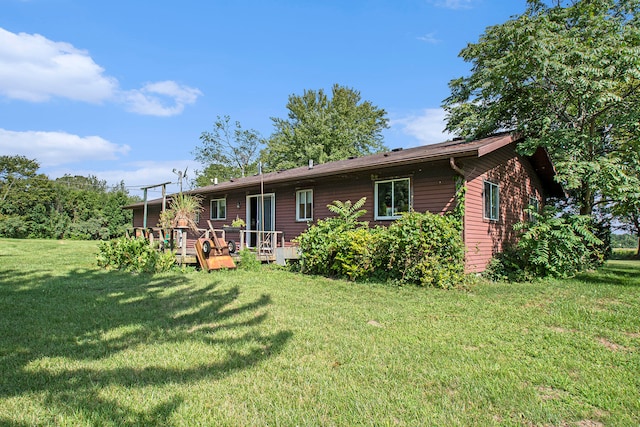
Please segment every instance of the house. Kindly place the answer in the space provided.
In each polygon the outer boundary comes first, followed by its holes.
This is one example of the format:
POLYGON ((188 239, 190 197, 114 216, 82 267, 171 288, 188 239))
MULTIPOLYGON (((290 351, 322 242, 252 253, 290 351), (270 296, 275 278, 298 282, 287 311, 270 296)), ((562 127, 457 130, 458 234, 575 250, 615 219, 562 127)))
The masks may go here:
MULTIPOLYGON (((462 179, 466 187, 463 237, 467 250, 465 263, 467 272, 482 272, 494 254, 501 251, 505 244, 515 240, 514 224, 525 219, 525 208, 530 204, 541 206, 547 197, 563 197, 564 193, 560 185, 554 181, 555 171, 546 151, 540 148, 531 156, 521 156, 516 151, 517 138, 509 134, 501 134, 474 141, 457 140, 407 149, 395 149, 387 152, 316 165, 310 162, 308 166, 236 179, 190 191, 203 197, 204 203, 199 226, 207 229, 207 220, 219 229, 240 217, 246 222, 245 246, 255 247, 262 232, 276 232, 274 247, 286 247, 313 222, 332 215, 326 206, 336 200, 355 202, 365 195, 367 214, 361 218, 373 225, 387 225, 409 209, 421 212, 445 213, 455 207, 456 178, 462 179)), ((158 221, 162 199, 147 203, 148 223, 155 225, 158 221)), ((143 225, 143 202, 126 207, 133 210, 135 228, 143 225)))

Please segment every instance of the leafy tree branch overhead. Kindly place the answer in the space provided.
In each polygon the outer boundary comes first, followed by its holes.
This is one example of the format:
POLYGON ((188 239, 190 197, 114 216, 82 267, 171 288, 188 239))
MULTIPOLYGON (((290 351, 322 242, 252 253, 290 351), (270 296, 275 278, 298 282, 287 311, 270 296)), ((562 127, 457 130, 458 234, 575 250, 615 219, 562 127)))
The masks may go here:
POLYGON ((620 202, 619 190, 634 181, 640 166, 623 161, 628 151, 640 151, 640 28, 638 24, 639 3, 635 0, 594 0, 556 1, 548 4, 540 0, 529 0, 526 12, 502 24, 487 28, 477 43, 470 43, 459 55, 472 65, 471 75, 450 81, 451 96, 443 102, 448 115, 447 130, 468 138, 480 137, 501 130, 517 131, 527 137, 521 148, 526 153, 540 146, 546 147, 554 158, 560 179, 575 199, 582 214, 590 214, 597 204, 620 202))

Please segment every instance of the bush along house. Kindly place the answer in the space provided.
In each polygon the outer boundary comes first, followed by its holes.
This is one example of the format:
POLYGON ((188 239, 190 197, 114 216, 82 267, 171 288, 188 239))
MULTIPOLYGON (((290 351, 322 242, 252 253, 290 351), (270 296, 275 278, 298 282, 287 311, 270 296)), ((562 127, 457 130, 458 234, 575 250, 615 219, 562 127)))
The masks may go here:
MULTIPOLYGON (((463 226, 463 237, 466 247, 465 268, 467 272, 481 272, 494 255, 516 239, 512 225, 527 218, 525 210, 529 205, 542 206, 547 197, 564 197, 562 187, 554 181, 555 171, 547 153, 542 147, 529 157, 516 153, 517 138, 507 133, 472 141, 457 140, 407 149, 396 149, 386 152, 322 164, 310 164, 304 167, 235 179, 190 191, 202 198, 203 208, 197 225, 204 230, 211 227, 222 230, 235 220, 242 219, 247 226, 237 234, 227 233, 225 240, 248 248, 265 249, 279 262, 296 257, 297 252, 291 241, 316 220, 333 216, 326 206, 336 200, 354 202, 365 196, 367 214, 360 219, 374 225, 388 225, 406 211, 442 213, 453 210, 456 205, 456 180, 466 186, 463 226)), ((157 223, 164 202, 160 199, 147 202, 147 222, 144 221, 144 202, 125 207, 134 211, 133 227, 157 223)))

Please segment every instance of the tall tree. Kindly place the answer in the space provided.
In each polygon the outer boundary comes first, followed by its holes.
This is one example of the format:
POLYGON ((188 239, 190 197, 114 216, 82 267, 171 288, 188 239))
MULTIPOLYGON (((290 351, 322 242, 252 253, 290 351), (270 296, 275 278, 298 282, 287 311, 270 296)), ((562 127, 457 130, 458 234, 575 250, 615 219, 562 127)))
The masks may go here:
POLYGON ((617 182, 629 181, 620 165, 627 149, 640 150, 640 28, 638 20, 639 4, 637 0, 556 0, 550 6, 541 0, 529 0, 526 12, 502 24, 487 28, 477 43, 469 44, 459 55, 472 65, 471 75, 450 81, 451 96, 443 102, 448 115, 447 130, 465 137, 480 137, 500 130, 514 130, 527 137, 521 147, 523 152, 531 152, 538 146, 547 147, 555 162, 559 178, 574 197, 582 214, 590 214, 596 204, 613 201, 614 194, 608 191, 617 182))
POLYGON ((632 147, 628 149, 620 163, 620 167, 624 170, 625 181, 617 182, 614 188, 610 189, 616 196, 614 201, 607 206, 619 224, 621 228, 626 230, 638 236, 638 245, 636 257, 640 258, 640 150, 632 147))
POLYGON ((131 211, 120 209, 125 205, 136 201, 128 195, 123 183, 109 190, 106 183, 93 176, 86 177, 66 175, 53 181, 43 174, 38 174, 38 162, 21 156, 0 156, 0 236, 20 238, 61 238, 90 239, 113 238, 124 234, 131 221, 131 211))
POLYGON ((257 172, 257 161, 260 149, 263 144, 263 140, 259 133, 253 129, 245 130, 237 120, 233 125, 229 116, 217 117, 211 132, 207 131, 203 132, 200 137, 201 144, 194 151, 195 159, 205 167, 202 171, 198 171, 196 181, 199 186, 207 185, 215 178, 226 180, 233 177, 243 177, 257 172))
POLYGON ((382 131, 388 127, 388 121, 385 110, 377 107, 368 101, 362 101, 360 93, 353 89, 335 84, 332 88, 330 97, 322 90, 305 90, 302 96, 290 95, 286 107, 289 111, 287 119, 272 118, 275 130, 269 139, 267 147, 263 152, 263 157, 270 170, 287 169, 308 164, 309 160, 319 163, 344 159, 353 156, 360 156, 384 150, 382 131))
POLYGON ((35 160, 29 159, 23 156, 0 156, 0 202, 4 202, 12 191, 18 191, 17 187, 20 182, 24 182, 26 179, 35 177, 40 164, 35 160))

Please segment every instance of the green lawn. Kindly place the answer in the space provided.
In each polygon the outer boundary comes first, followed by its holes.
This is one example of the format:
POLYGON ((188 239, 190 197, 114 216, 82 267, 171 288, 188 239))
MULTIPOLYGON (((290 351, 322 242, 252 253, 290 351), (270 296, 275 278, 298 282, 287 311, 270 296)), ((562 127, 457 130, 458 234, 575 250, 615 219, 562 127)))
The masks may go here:
POLYGON ((510 425, 587 426, 640 424, 640 261, 614 260, 599 272, 564 281, 543 281, 531 284, 480 284, 465 292, 359 284, 303 276, 267 268, 258 273, 240 271, 175 273, 153 276, 106 272, 95 267, 96 244, 89 242, 0 240, 0 426, 63 425, 121 426, 138 425, 285 425, 408 425, 510 425))

